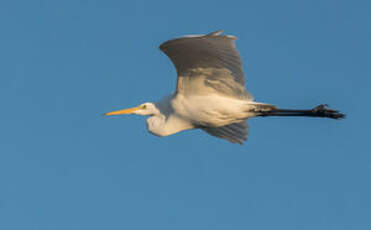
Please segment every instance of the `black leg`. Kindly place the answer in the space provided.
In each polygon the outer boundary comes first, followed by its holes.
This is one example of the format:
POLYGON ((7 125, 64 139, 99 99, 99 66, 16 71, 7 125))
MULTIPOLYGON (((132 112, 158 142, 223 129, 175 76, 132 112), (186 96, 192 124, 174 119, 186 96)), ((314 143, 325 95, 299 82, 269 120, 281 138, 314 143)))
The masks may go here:
POLYGON ((317 106, 310 110, 300 110, 284 109, 274 108, 271 110, 258 112, 258 116, 296 116, 317 117, 325 117, 335 119, 345 118, 345 115, 336 110, 328 109, 326 104, 322 104, 322 105, 317 106))

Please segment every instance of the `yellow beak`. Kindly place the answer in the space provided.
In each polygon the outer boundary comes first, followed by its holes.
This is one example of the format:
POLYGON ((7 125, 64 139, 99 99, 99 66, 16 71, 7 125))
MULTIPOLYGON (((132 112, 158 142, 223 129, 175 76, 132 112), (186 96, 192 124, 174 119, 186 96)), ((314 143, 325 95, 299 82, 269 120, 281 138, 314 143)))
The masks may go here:
POLYGON ((109 116, 114 115, 127 114, 131 114, 140 109, 140 107, 136 107, 132 108, 121 110, 109 112, 104 114, 104 115, 109 116))

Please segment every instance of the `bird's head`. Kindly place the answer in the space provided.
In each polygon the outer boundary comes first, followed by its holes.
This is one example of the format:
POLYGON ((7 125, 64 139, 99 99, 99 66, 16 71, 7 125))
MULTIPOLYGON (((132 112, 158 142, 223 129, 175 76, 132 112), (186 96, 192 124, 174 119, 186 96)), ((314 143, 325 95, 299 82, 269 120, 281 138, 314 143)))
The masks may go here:
POLYGON ((153 103, 147 102, 136 107, 120 110, 115 111, 106 113, 103 115, 109 116, 113 115, 132 114, 145 115, 150 116, 159 113, 159 111, 153 103))

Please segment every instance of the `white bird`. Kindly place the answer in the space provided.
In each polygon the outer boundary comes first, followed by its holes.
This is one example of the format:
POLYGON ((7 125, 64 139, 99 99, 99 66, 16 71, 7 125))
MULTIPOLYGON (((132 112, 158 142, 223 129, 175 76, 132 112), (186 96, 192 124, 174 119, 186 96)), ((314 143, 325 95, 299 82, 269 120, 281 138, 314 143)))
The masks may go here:
POLYGON ((158 47, 172 60, 177 72, 177 85, 174 93, 154 103, 148 102, 133 108, 106 113, 105 115, 134 114, 150 116, 147 120, 147 129, 153 134, 159 136, 168 136, 186 130, 199 128, 213 136, 225 139, 233 143, 243 143, 247 138, 247 119, 252 117, 261 116, 307 116, 312 117, 343 118, 344 115, 335 110, 326 109, 326 105, 320 105, 310 110, 296 110, 280 109, 273 105, 254 101, 252 95, 246 91, 244 74, 242 68, 240 56, 235 47, 234 41, 236 37, 222 34, 222 30, 204 35, 192 35, 174 39, 165 42, 158 47))

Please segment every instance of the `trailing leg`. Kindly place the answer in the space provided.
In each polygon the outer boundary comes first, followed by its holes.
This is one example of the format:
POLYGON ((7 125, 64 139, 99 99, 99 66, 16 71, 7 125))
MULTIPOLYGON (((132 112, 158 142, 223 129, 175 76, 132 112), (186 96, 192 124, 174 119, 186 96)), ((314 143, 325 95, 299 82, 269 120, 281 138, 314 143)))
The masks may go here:
POLYGON ((326 104, 322 104, 322 105, 317 106, 312 109, 308 110, 304 110, 284 109, 280 109, 273 106, 271 106, 271 109, 267 109, 267 107, 261 110, 258 109, 256 110, 257 116, 264 116, 262 117, 269 116, 295 116, 316 117, 322 117, 336 119, 344 118, 346 116, 345 115, 336 110, 328 109, 326 104))

